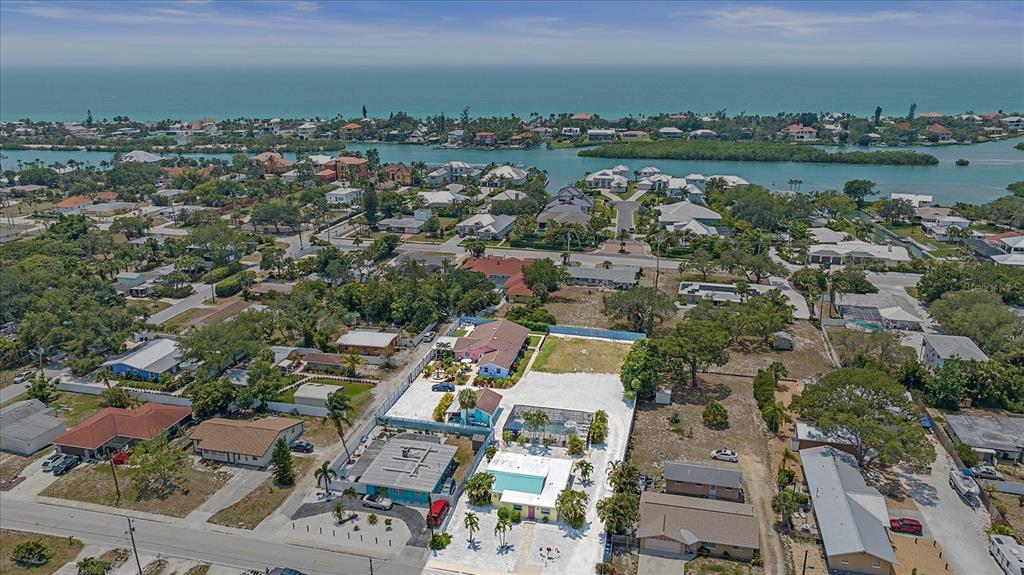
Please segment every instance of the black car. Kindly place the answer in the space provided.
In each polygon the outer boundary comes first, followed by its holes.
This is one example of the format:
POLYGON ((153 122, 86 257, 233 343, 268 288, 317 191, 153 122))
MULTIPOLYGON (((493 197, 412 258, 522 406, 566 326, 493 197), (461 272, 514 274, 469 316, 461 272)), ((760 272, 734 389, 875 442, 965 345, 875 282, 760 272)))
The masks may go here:
POLYGON ((455 386, 451 383, 445 383, 440 383, 432 385, 431 390, 434 392, 455 392, 455 386))
POLYGON ((77 466, 81 463, 81 458, 73 455, 68 455, 55 466, 53 467, 52 472, 54 476, 61 476, 77 466))
POLYGON ((292 452, 307 453, 312 453, 314 450, 314 445, 307 441, 298 441, 291 444, 290 448, 292 452))

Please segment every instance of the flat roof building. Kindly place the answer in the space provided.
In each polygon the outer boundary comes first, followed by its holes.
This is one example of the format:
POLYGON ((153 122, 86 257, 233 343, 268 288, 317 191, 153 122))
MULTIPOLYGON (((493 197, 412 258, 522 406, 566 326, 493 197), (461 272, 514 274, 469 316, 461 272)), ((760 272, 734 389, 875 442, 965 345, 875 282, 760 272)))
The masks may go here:
POLYGON ((492 503, 520 512, 523 518, 529 520, 546 519, 550 521, 557 520, 556 504, 559 493, 568 486, 573 460, 546 457, 508 452, 499 452, 488 464, 485 472, 495 477, 495 482, 492 488, 492 503))
POLYGON ((1024 460, 1024 417, 954 415, 945 415, 946 429, 955 441, 966 444, 986 458, 1015 462, 1024 460))
POLYGON ((336 342, 340 353, 354 352, 363 355, 381 355, 388 351, 396 349, 398 334, 387 332, 356 329, 343 334, 336 342))
MULTIPOLYGON (((454 458, 457 446, 396 437, 389 440, 373 457, 369 464, 356 480, 367 486, 367 493, 372 494, 384 491, 390 499, 428 504, 432 493, 439 493, 444 483, 450 476, 456 465, 454 458)), ((366 452, 363 457, 373 455, 366 452)))
POLYGON ((979 348, 975 342, 968 337, 932 334, 925 334, 922 355, 923 362, 936 369, 942 366, 946 360, 953 359, 982 362, 988 361, 988 356, 979 348))

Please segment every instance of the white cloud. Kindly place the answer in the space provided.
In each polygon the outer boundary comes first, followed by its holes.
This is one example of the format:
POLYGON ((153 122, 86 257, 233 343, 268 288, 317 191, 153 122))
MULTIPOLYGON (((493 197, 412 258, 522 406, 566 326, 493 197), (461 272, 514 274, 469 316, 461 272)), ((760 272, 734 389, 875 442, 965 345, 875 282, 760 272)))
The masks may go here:
POLYGON ((914 21, 927 16, 920 13, 908 11, 879 11, 859 13, 842 13, 794 10, 762 5, 751 5, 731 8, 712 9, 707 12, 707 23, 724 30, 737 31, 762 31, 773 32, 788 36, 794 36, 810 34, 828 34, 840 29, 855 27, 867 27, 887 23, 914 21))

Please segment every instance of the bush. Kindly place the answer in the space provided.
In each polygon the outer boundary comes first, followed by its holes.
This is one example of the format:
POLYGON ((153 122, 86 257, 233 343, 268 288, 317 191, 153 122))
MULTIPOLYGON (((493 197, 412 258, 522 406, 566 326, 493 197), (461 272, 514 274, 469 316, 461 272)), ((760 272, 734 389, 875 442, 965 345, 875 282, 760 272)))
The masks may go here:
POLYGON ((722 429, 727 428, 729 424, 728 419, 728 412, 721 404, 716 401, 711 401, 704 409, 702 417, 704 425, 711 429, 722 429))
POLYGON ((439 551, 444 549, 451 543, 451 534, 447 533, 435 533, 431 538, 429 544, 429 548, 434 551, 439 551))
POLYGON ((17 562, 44 563, 50 558, 51 553, 45 545, 38 540, 27 540, 19 543, 14 546, 11 553, 11 558, 17 562))
POLYGON ((758 370, 757 374, 754 379, 752 385, 754 398, 759 408, 762 408, 774 400, 774 394, 776 383, 775 379, 771 372, 764 370, 758 370))
POLYGON ((963 464, 967 467, 973 467, 979 464, 980 458, 977 452, 974 451, 969 445, 962 443, 957 443, 955 446, 955 451, 963 464))
POLYGON ((375 513, 371 513, 367 518, 368 523, 371 525, 375 525, 379 522, 379 518, 375 513))
POLYGON ((785 488, 791 484, 795 478, 796 474, 793 470, 783 468, 778 471, 777 481, 779 490, 781 490, 785 488))
POLYGON ((109 571, 112 566, 111 562, 88 557, 76 563, 78 575, 103 575, 109 571))
POLYGON ((594 413, 589 432, 589 440, 591 444, 603 444, 606 438, 608 429, 608 414, 603 410, 599 410, 594 413))
POLYGON ((433 420, 439 422, 443 422, 447 410, 454 400, 454 394, 450 392, 446 392, 439 401, 433 412, 433 420))
POLYGON ((486 451, 485 456, 488 462, 489 462, 493 459, 497 452, 497 448, 495 444, 491 444, 486 451))
POLYGON ((568 456, 576 456, 583 455, 585 448, 585 443, 575 433, 568 436, 566 444, 568 456))
POLYGON ((239 264, 232 264, 230 265, 213 268, 205 273, 200 277, 200 281, 207 284, 213 284, 230 276, 240 270, 241 268, 239 264))
POLYGON ((242 287, 239 277, 236 275, 223 280, 215 284, 215 293, 217 297, 229 297, 238 293, 241 291, 242 287))
POLYGON ((514 523, 519 523, 521 520, 521 512, 513 509, 503 507, 498 510, 498 515, 499 519, 509 520, 514 523))

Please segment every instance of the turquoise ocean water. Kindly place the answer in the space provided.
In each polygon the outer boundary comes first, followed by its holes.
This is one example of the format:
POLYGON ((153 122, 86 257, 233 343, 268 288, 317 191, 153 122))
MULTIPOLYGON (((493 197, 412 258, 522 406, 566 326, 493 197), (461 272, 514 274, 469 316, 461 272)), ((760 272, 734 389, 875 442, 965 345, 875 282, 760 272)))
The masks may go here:
POLYGON ((363 104, 374 117, 402 111, 416 116, 441 113, 456 117, 466 105, 474 115, 587 112, 609 117, 680 111, 773 114, 783 111, 803 112, 844 111, 867 116, 880 104, 885 114, 905 114, 913 101, 918 104, 917 112, 936 111, 947 113, 1024 110, 1024 73, 1004 67, 935 68, 749 67, 534 67, 350 67, 116 68, 70 69, 7 66, 0 70, 0 121, 26 118, 68 121, 84 119, 89 108, 97 119, 125 115, 138 120, 258 117, 351 117, 359 115, 363 104))
MULTIPOLYGON (((653 164, 668 173, 681 176, 691 173, 738 175, 752 182, 773 189, 788 189, 788 179, 804 180, 801 191, 840 189, 845 181, 857 178, 869 179, 877 183, 879 192, 886 196, 892 192, 907 192, 933 195, 937 202, 948 205, 958 202, 983 203, 1006 194, 1007 183, 1024 179, 1024 152, 1014 149, 1015 139, 976 145, 910 148, 914 150, 933 154, 941 160, 938 166, 878 166, 833 164, 730 162, 653 160, 620 160, 578 157, 575 149, 498 150, 494 151, 435 149, 429 146, 392 144, 350 144, 347 149, 362 151, 376 146, 384 162, 424 162, 429 165, 459 160, 477 164, 507 162, 547 170, 550 190, 577 181, 587 172, 619 164, 627 165, 632 170, 653 164), (957 158, 969 159, 970 167, 958 167, 953 164, 957 158)), ((70 159, 95 165, 113 156, 108 152, 27 150, 3 150, 2 167, 8 170, 37 159, 47 164, 62 163, 70 159)), ((230 159, 231 154, 220 154, 222 158, 230 159)))

